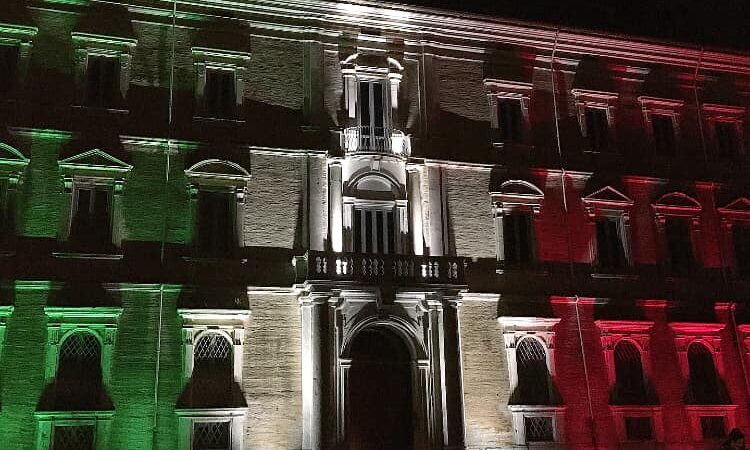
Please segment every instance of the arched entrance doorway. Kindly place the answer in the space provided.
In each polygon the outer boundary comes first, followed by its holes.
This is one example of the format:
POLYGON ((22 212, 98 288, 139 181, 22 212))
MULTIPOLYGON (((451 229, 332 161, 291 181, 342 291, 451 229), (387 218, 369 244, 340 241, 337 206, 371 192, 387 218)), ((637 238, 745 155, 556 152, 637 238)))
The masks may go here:
POLYGON ((410 450, 414 448, 414 427, 415 421, 413 415, 412 357, 405 343, 398 335, 384 327, 369 327, 358 333, 351 345, 351 367, 349 373, 346 434, 346 450, 410 450))

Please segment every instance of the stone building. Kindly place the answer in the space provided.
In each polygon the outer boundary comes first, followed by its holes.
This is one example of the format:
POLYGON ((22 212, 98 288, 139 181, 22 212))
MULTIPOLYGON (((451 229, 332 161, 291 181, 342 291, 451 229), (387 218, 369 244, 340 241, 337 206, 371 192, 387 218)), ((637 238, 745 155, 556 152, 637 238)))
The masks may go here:
POLYGON ((713 448, 732 427, 750 428, 750 310, 750 187, 748 183, 750 54, 504 21, 496 18, 374 2, 296 1, 4 0, 0 16, 0 448, 17 450, 359 449, 662 448, 713 448))

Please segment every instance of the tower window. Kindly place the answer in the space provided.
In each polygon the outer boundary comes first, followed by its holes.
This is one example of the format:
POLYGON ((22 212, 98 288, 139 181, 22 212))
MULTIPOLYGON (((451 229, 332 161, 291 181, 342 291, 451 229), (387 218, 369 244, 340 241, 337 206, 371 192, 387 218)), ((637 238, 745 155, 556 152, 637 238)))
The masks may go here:
POLYGON ((360 81, 358 90, 359 102, 360 148, 366 150, 383 151, 387 148, 386 141, 385 104, 385 95, 384 82, 380 80, 374 80, 372 81, 360 81))
POLYGON ((224 118, 231 118, 235 112, 235 106, 237 102, 235 84, 235 71, 224 69, 214 69, 208 68, 206 73, 204 97, 205 105, 205 112, 209 117, 224 118))
POLYGON ((121 102, 120 83, 120 62, 118 57, 111 56, 89 55, 88 60, 86 74, 87 81, 86 88, 86 103, 88 106, 101 107, 115 107, 121 102))
POLYGON ((498 123, 500 138, 503 142, 514 143, 519 143, 523 141, 522 130, 522 113, 521 102, 515 99, 501 98, 497 100, 497 109, 498 123))
POLYGON ((659 114, 653 114, 651 117, 653 137, 656 153, 662 155, 673 155, 675 148, 675 139, 674 120, 671 115, 659 114))
POLYGON ((609 123, 606 109, 600 108, 589 107, 585 109, 586 131, 590 147, 592 151, 603 151, 607 149, 608 145, 609 123))
POLYGON ((530 214, 519 213, 517 214, 506 214, 503 218, 504 261, 508 264, 512 264, 523 265, 531 263, 533 259, 532 240, 532 227, 530 214))
POLYGON ((391 210, 387 210, 360 208, 356 208, 354 212, 354 252, 360 253, 394 254, 396 250, 395 245, 396 225, 394 219, 394 212, 391 210))

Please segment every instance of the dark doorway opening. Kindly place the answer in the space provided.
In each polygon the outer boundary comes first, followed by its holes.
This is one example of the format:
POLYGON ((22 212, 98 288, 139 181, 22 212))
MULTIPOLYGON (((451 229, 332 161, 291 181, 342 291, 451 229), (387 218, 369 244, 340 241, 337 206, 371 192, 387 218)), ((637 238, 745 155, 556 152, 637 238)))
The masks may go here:
POLYGON ((389 330, 378 328, 370 328, 362 331, 356 336, 351 348, 352 363, 349 374, 349 392, 347 404, 346 445, 347 450, 410 450, 414 448, 412 396, 412 358, 402 339, 389 330))

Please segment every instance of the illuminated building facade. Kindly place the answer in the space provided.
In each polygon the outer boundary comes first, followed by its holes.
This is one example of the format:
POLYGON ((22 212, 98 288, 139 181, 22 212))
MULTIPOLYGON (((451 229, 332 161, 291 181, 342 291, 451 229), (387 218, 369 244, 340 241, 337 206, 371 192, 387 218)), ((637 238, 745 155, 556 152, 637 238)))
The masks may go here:
POLYGON ((15 450, 361 449, 650 448, 712 448, 732 427, 750 428, 750 310, 750 188, 748 184, 750 55, 533 25, 430 9, 365 2, 350 4, 328 1, 228 2, 5 0, 0 19, 0 447, 15 450))

